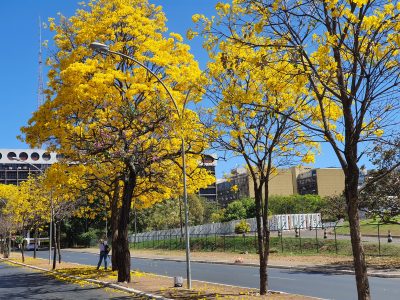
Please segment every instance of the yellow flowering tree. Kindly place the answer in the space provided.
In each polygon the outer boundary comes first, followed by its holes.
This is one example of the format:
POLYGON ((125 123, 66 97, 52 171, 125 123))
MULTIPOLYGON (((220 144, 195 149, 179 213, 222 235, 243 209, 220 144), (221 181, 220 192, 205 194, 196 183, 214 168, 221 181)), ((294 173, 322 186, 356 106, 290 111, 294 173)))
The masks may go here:
MULTIPOLYGON (((4 205, 2 209, 3 216, 12 220, 8 229, 9 232, 20 233, 21 239, 21 249, 22 259, 24 262, 24 240, 27 231, 35 230, 35 246, 37 242, 37 232, 41 226, 45 224, 48 218, 48 214, 44 213, 46 209, 36 193, 35 187, 37 186, 35 178, 31 177, 27 181, 23 182, 18 186, 12 185, 0 185, 0 197, 2 200, 4 205)), ((36 256, 36 250, 35 252, 35 258, 36 256)))
POLYGON ((180 175, 181 137, 185 140, 189 173, 200 160, 200 154, 207 146, 204 136, 204 129, 196 113, 183 107, 189 102, 201 100, 201 92, 193 90, 203 79, 197 63, 189 52, 189 47, 182 43, 182 37, 174 33, 166 34, 165 17, 160 8, 150 4, 145 0, 95 0, 80 9, 69 20, 61 16, 59 22, 50 19, 50 28, 55 31, 55 42, 58 49, 56 55, 50 61, 48 100, 33 116, 28 126, 22 129, 28 143, 34 146, 47 142, 50 148, 62 154, 71 162, 88 164, 99 163, 110 163, 116 166, 122 182, 121 203, 118 213, 118 234, 113 252, 117 257, 118 281, 130 281, 130 257, 128 239, 128 226, 133 196, 139 191, 148 189, 148 183, 156 188, 139 200, 150 205, 154 199, 169 198, 173 190, 161 181, 165 178, 175 178, 180 175), (111 50, 133 56, 164 81, 176 101, 176 109, 167 92, 147 70, 130 61, 115 57, 93 53, 87 46, 96 41, 109 45, 111 50), (144 187, 140 188, 139 182, 144 182, 144 187))
POLYGON ((34 258, 36 258, 36 250, 38 243, 38 234, 49 221, 50 219, 50 212, 49 207, 42 189, 40 177, 35 177, 31 176, 27 181, 22 182, 19 186, 18 200, 11 203, 12 207, 10 208, 16 215, 16 217, 26 230, 34 232, 34 258))
MULTIPOLYGON (((26 181, 22 182, 19 186, 11 185, 0 185, 0 196, 4 205, 2 209, 4 215, 12 219, 12 224, 11 228, 14 233, 19 232, 21 236, 23 240, 27 232, 34 231, 35 247, 37 244, 37 236, 38 232, 49 220, 50 212, 48 208, 48 204, 43 200, 41 187, 36 177, 31 177, 26 181)), ((24 241, 22 240, 21 251, 23 262, 24 260, 24 241)), ((36 257, 36 246, 35 248, 34 257, 36 257)))
POLYGON ((18 196, 19 192, 17 186, 12 185, 0 184, 0 218, 1 234, 3 242, 2 246, 2 250, 4 257, 8 257, 10 253, 11 249, 11 236, 18 230, 22 228, 19 225, 18 220, 16 220, 14 212, 10 208, 11 205, 18 196))
MULTIPOLYGON (((349 219, 358 295, 359 299, 370 299, 370 294, 364 250, 361 243, 358 212, 359 196, 358 185, 360 159, 367 154, 373 141, 383 141, 389 137, 398 135, 398 100, 400 81, 400 51, 400 5, 399 1, 341 0, 304 1, 294 0, 285 1, 281 0, 234 0, 229 3, 218 3, 217 8, 218 16, 209 20, 200 14, 194 16, 207 40, 207 47, 210 48, 221 40, 237 45, 244 45, 256 49, 273 49, 280 53, 279 63, 286 61, 291 65, 288 72, 282 69, 283 73, 307 78, 303 85, 309 90, 294 105, 295 110, 302 112, 290 117, 306 130, 330 144, 340 163, 345 175, 345 194, 349 219)), ((268 55, 258 57, 258 64, 275 64, 275 58, 268 55)), ((195 36, 197 32, 191 31, 189 36, 195 36)))
POLYGON ((208 64, 208 73, 211 79, 207 95, 215 105, 215 109, 211 110, 213 125, 215 129, 213 140, 220 150, 227 151, 244 158, 249 175, 252 179, 255 198, 255 203, 258 239, 258 251, 260 259, 260 294, 266 294, 268 285, 267 269, 269 250, 270 232, 268 222, 268 210, 269 182, 276 174, 279 168, 299 163, 303 160, 308 163, 313 159, 316 146, 304 132, 299 124, 291 120, 295 111, 293 107, 296 101, 302 94, 304 87, 304 78, 291 76, 293 67, 285 61, 271 65, 260 63, 259 58, 268 56, 278 61, 281 57, 275 52, 264 49, 255 49, 247 46, 221 41, 216 48, 209 48, 210 57, 212 61, 208 64), (286 114, 275 112, 278 108, 286 114), (283 73, 282 69, 289 73, 283 73))
POLYGON ((52 239, 55 251, 53 253, 53 269, 56 269, 57 256, 58 254, 58 262, 61 263, 60 239, 61 237, 61 223, 70 217, 79 215, 79 209, 85 205, 86 198, 83 198, 81 193, 79 191, 86 189, 87 183, 84 177, 87 171, 87 166, 77 164, 69 165, 62 163, 56 163, 47 168, 46 170, 40 178, 40 189, 39 193, 42 193, 43 201, 46 205, 47 209, 47 213, 52 212, 53 220, 53 234, 52 239))

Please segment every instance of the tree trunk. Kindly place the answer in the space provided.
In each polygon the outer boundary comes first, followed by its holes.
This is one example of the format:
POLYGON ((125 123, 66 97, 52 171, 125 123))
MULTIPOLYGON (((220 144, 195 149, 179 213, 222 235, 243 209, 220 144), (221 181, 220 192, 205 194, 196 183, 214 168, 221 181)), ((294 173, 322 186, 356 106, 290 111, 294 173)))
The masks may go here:
POLYGON ((53 240, 53 242, 54 246, 53 244, 54 249, 53 256, 53 262, 52 269, 54 270, 56 267, 57 251, 57 240, 56 236, 57 226, 55 226, 54 225, 56 225, 56 222, 53 223, 54 230, 53 231, 53 236, 51 237, 53 240))
POLYGON ((24 240, 21 245, 20 243, 20 249, 22 260, 23 263, 25 261, 24 252, 24 240))
POLYGON ((137 212, 136 203, 134 203, 134 245, 136 245, 137 239, 137 212))
POLYGON ((57 245, 58 259, 60 265, 61 262, 61 249, 60 251, 61 245, 61 223, 60 221, 57 225, 58 228, 57 233, 57 245))
POLYGON ((117 270, 117 261, 116 248, 118 236, 119 211, 118 209, 119 191, 119 181, 117 181, 115 186, 114 193, 111 206, 111 218, 110 223, 111 221, 112 242, 111 244, 112 250, 112 254, 111 258, 112 268, 113 271, 117 270))
POLYGON ((4 255, 4 245, 5 239, 3 235, 0 235, 1 240, 0 249, 0 253, 4 255))
POLYGON ((359 300, 366 300, 370 299, 370 291, 364 249, 361 241, 360 226, 358 208, 358 182, 359 172, 358 168, 349 168, 346 173, 345 182, 345 192, 350 228, 350 232, 353 256, 354 266, 356 278, 358 297, 359 300))
POLYGON ((38 231, 37 226, 35 226, 34 233, 34 254, 33 256, 35 260, 37 258, 37 254, 38 238, 38 231))
POLYGON ((8 256, 6 257, 10 257, 12 248, 12 241, 11 230, 9 231, 8 246, 8 256))
POLYGON ((20 249, 22 260, 23 263, 25 260, 24 254, 25 240, 25 236, 27 236, 26 231, 27 230, 22 230, 22 243, 18 246, 20 246, 20 249))
POLYGON ((268 269, 267 271, 268 265, 269 256, 270 244, 270 233, 268 221, 268 206, 269 196, 268 198, 269 190, 269 184, 268 186, 269 178, 269 174, 271 166, 269 165, 267 172, 268 173, 266 182, 263 183, 265 184, 264 189, 265 194, 264 197, 264 201, 260 202, 265 204, 262 208, 263 233, 264 243, 264 257, 263 268, 262 270, 265 274, 265 291, 267 294, 269 285, 268 278, 268 269))
POLYGON ((11 246, 11 231, 7 234, 9 235, 8 238, 7 254, 6 258, 9 258, 10 256, 12 244, 11 246))
POLYGON ((118 278, 118 282, 130 282, 131 279, 130 274, 130 256, 128 236, 128 228, 131 206, 131 202, 133 193, 136 183, 136 174, 134 170, 130 169, 129 175, 125 178, 124 183, 123 195, 122 204, 119 215, 118 232, 118 236, 116 242, 116 247, 115 247, 117 259, 118 278))
POLYGON ((260 267, 259 265, 260 283, 260 294, 264 296, 267 292, 268 285, 267 268, 267 264, 265 248, 265 241, 266 235, 265 237, 266 232, 264 226, 262 207, 262 189, 255 184, 254 187, 255 196, 256 214, 257 231, 258 245, 259 261, 260 267))

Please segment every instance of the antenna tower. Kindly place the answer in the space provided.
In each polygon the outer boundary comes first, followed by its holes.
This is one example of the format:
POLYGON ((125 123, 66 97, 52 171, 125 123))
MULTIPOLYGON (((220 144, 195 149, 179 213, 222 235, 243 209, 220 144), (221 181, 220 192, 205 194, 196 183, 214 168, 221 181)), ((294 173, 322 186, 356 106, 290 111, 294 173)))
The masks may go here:
POLYGON ((42 28, 41 19, 39 15, 39 44, 38 63, 38 84, 37 99, 37 103, 38 109, 44 102, 44 98, 43 79, 43 70, 42 51, 42 28))

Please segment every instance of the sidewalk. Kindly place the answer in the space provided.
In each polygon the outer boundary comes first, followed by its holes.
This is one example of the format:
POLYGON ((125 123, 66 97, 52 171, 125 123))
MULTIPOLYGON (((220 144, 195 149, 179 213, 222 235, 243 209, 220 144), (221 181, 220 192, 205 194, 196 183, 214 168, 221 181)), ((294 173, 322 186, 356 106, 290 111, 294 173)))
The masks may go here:
MULTIPOLYGON (((301 270, 307 272, 319 272, 339 274, 354 274, 351 258, 347 256, 309 255, 305 256, 297 255, 288 255, 286 256, 271 254, 269 258, 269 268, 280 268, 301 270)), ((257 254, 244 254, 225 252, 191 252, 191 262, 208 263, 233 264, 238 264, 257 267, 259 264, 259 259, 257 254), (242 261, 240 264, 235 261, 242 261)), ((389 278, 400 278, 400 259, 394 260, 383 257, 375 257, 367 259, 369 276, 389 278)), ((185 261, 185 251, 173 251, 141 249, 131 249, 131 257, 135 258, 154 259, 177 261, 185 261)), ((69 248, 63 250, 70 251, 81 252, 98 253, 97 248, 69 248)))

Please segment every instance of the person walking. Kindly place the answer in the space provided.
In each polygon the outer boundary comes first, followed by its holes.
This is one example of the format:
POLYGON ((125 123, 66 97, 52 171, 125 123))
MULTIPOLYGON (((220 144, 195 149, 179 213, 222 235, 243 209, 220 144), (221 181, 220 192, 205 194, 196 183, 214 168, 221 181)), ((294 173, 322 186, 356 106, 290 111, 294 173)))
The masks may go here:
POLYGON ((104 265, 106 271, 107 269, 107 256, 109 251, 108 250, 109 248, 107 244, 107 241, 105 241, 102 239, 100 239, 99 244, 100 255, 99 260, 97 267, 97 269, 98 271, 100 267, 103 260, 104 258, 104 265))

